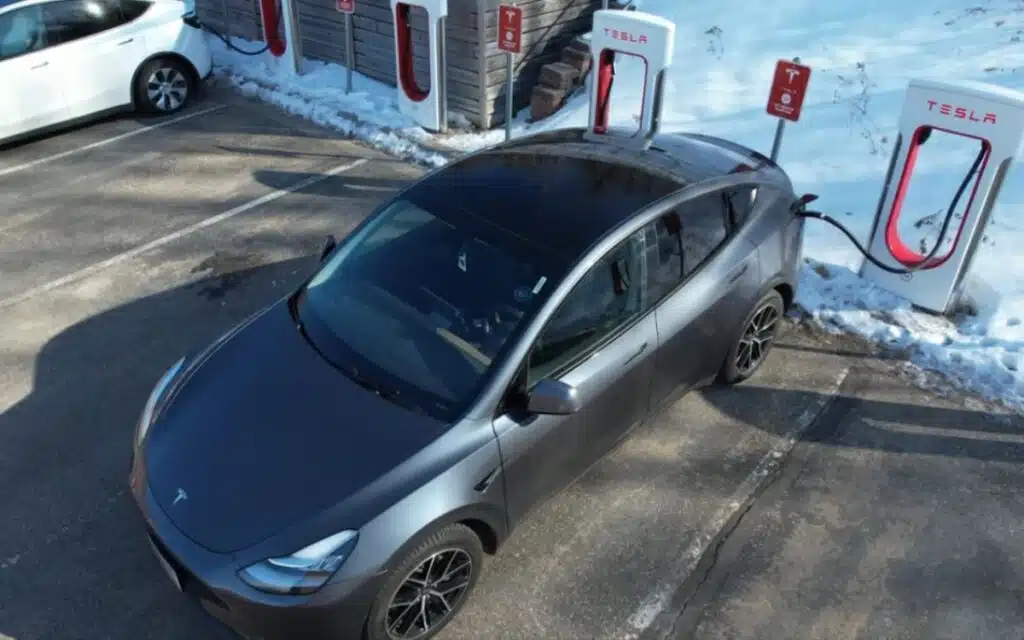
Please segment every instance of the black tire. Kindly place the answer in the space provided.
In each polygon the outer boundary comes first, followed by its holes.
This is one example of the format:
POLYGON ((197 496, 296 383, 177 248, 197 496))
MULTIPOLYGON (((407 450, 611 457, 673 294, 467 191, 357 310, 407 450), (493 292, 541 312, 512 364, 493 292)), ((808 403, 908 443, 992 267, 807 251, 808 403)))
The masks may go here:
POLYGON ((165 115, 176 113, 190 103, 197 88, 193 72, 186 64, 172 57, 159 57, 146 62, 140 69, 136 77, 134 90, 136 107, 143 113, 165 115))
POLYGON ((784 316, 784 301, 779 292, 773 289, 761 297, 746 316, 738 336, 734 340, 716 380, 720 384, 736 384, 744 381, 753 376, 766 359, 777 336, 784 316), (753 351, 757 351, 754 358, 749 358, 753 351))
POLYGON ((392 625, 397 632, 412 620, 420 627, 422 617, 416 604, 404 609, 400 605, 422 601, 416 590, 423 591, 420 587, 408 583, 409 579, 424 576, 422 567, 433 558, 436 565, 427 575, 426 583, 435 585, 436 589, 428 589, 432 594, 447 593, 449 610, 445 610, 441 599, 428 594, 428 613, 444 613, 431 621, 431 626, 424 632, 414 631, 405 636, 406 640, 426 640, 435 636, 457 615, 475 587, 482 568, 484 551, 480 540, 470 528, 460 524, 452 524, 428 536, 403 558, 382 586, 369 613, 365 634, 366 640, 395 640, 403 637, 400 633, 389 634, 388 629, 392 625), (469 559, 468 573, 456 570, 460 563, 469 559), (465 587, 456 591, 451 590, 464 579, 465 587), (442 580, 444 570, 453 575, 448 581, 442 580), (404 611, 406 618, 398 619, 404 611))

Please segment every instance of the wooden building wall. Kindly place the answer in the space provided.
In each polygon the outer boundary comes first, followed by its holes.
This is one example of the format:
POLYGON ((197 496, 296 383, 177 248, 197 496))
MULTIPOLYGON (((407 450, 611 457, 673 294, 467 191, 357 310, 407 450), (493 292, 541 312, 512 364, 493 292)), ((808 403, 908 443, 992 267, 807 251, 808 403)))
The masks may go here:
MULTIPOLYGON (((517 4, 523 11, 523 38, 522 53, 516 56, 513 113, 529 104, 531 91, 538 80, 541 67, 560 58, 562 50, 577 36, 591 30, 594 12, 602 8, 602 0, 520 0, 517 4)), ((485 118, 473 121, 486 129, 504 123, 505 118, 506 68, 506 55, 497 48, 497 6, 501 0, 479 0, 488 6, 484 26, 485 65, 482 72, 485 101, 485 118)))
MULTIPOLYGON (((504 121, 505 97, 505 55, 496 47, 498 0, 449 0, 449 14, 446 27, 448 109, 450 113, 461 113, 481 128, 490 128, 504 121)), ((536 83, 542 66, 559 58, 562 49, 576 36, 589 30, 593 12, 601 7, 602 0, 521 0, 517 3, 523 10, 523 53, 516 57, 515 69, 516 81, 514 108, 518 110, 528 105, 532 88, 536 83)), ((396 86, 393 26, 389 0, 357 0, 354 18, 355 70, 369 77, 396 86)), ((334 0, 295 0, 302 57, 346 65, 344 16, 336 10, 334 0)), ((200 18, 222 32, 253 41, 262 41, 258 0, 197 0, 196 5, 200 18)), ((415 6, 412 10, 412 21, 416 76, 422 86, 430 86, 426 47, 427 27, 425 11, 415 6)))
POLYGON ((196 0, 196 11, 203 22, 210 25, 222 34, 245 39, 255 42, 263 42, 258 0, 196 0))

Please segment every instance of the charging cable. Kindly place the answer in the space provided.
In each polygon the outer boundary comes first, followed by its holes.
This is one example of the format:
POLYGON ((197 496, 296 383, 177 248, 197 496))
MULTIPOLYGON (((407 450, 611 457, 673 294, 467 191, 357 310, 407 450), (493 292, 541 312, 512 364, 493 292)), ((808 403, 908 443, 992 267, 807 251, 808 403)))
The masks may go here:
MULTIPOLYGON (((821 220, 835 227, 845 235, 866 260, 883 271, 898 275, 907 275, 926 268, 929 263, 935 258, 945 239, 956 209, 968 186, 975 176, 987 154, 987 148, 983 145, 970 169, 964 178, 953 198, 947 211, 935 245, 923 259, 905 268, 895 268, 885 264, 874 257, 856 238, 851 231, 834 218, 822 212, 806 210, 806 205, 818 199, 817 195, 809 194, 799 199, 793 206, 793 214, 803 217, 821 220)), ((928 136, 927 130, 918 144, 924 143, 928 136)))
MULTIPOLYGON (((183 15, 183 20, 189 25, 206 30, 222 41, 228 48, 240 54, 247 56, 255 56, 260 55, 269 49, 270 43, 266 43, 263 47, 255 51, 249 51, 240 48, 232 42, 230 37, 223 34, 211 26, 202 22, 194 10, 183 15)), ((282 9, 280 3, 276 3, 276 22, 280 25, 282 14, 282 9)))

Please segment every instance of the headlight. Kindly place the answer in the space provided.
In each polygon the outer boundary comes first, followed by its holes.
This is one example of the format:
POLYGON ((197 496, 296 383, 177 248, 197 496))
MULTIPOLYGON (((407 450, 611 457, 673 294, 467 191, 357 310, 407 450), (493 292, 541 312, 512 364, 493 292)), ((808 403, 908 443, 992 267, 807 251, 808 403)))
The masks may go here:
POLYGON ((163 400, 171 384, 182 369, 185 363, 184 356, 168 369, 155 385, 144 407, 137 426, 135 441, 136 448, 140 447, 153 421, 158 414, 163 400))
POLYGON ((286 557, 269 558, 242 569, 238 574, 241 579, 255 589, 269 593, 293 595, 308 594, 319 590, 339 568, 355 546, 358 536, 357 532, 346 530, 325 538, 286 557))

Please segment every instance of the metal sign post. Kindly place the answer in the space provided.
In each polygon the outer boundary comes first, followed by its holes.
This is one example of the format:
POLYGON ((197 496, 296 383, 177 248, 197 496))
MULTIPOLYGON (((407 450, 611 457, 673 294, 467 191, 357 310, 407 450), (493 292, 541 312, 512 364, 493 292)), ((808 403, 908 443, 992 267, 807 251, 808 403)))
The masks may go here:
POLYGON ((799 64, 799 56, 791 62, 786 60, 778 60, 766 109, 768 114, 779 118, 771 151, 770 158, 773 162, 777 161, 785 125, 787 120, 795 122, 799 120, 811 73, 811 68, 799 64))
POLYGON ((338 11, 344 14, 345 36, 346 36, 345 47, 346 79, 346 94, 351 93, 354 61, 354 45, 353 22, 353 15, 355 11, 355 0, 336 0, 336 7, 338 11))
POLYGON ((522 9, 509 4, 502 4, 498 6, 499 20, 497 33, 498 41, 498 48, 506 53, 505 141, 511 140, 514 99, 514 55, 521 52, 522 38, 522 9))

